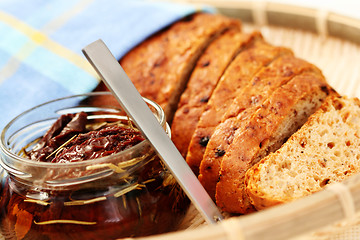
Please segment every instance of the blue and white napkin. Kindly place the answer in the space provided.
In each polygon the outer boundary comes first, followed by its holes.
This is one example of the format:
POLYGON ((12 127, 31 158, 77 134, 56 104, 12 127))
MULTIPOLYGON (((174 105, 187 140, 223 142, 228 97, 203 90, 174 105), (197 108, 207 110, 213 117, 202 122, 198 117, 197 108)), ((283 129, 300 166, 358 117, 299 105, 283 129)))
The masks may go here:
MULTIPOLYGON (((190 5, 167 2, 139 0, 113 0, 109 1, 89 0, 0 0, 0 109, 1 113, 0 124, 0 131, 11 119, 25 110, 46 101, 60 97, 92 91, 97 85, 99 81, 98 77, 83 55, 81 49, 97 39, 102 39, 107 45, 116 58, 120 59, 126 52, 152 34, 179 19, 200 10, 190 5)), ((212 9, 206 7, 201 10, 212 11, 212 9)))

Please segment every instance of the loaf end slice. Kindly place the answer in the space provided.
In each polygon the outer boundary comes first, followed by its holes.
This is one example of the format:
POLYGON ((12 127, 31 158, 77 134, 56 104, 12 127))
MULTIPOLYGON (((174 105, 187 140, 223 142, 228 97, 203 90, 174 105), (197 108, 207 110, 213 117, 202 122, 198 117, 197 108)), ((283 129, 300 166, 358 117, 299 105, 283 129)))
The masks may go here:
POLYGON ((156 102, 164 109, 168 122, 171 122, 174 113, 177 107, 178 102, 196 62, 206 48, 216 37, 227 29, 232 28, 241 29, 241 21, 216 14, 204 13, 197 13, 176 22, 162 31, 152 36, 133 49, 121 59, 120 63, 142 96, 150 99, 156 102))
POLYGON ((251 168, 246 174, 245 180, 247 193, 254 206, 258 209, 262 209, 282 203, 289 202, 321 190, 327 185, 335 182, 339 182, 352 175, 360 171, 360 101, 356 98, 352 98, 333 96, 328 98, 317 112, 312 115, 303 127, 296 132, 279 150, 274 153, 269 155, 251 168))

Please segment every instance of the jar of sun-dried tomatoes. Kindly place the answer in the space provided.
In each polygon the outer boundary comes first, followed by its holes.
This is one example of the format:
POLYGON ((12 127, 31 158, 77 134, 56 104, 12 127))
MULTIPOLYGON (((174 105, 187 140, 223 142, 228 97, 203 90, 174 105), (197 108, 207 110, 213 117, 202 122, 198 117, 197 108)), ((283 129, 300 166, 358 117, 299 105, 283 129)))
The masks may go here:
MULTIPOLYGON (((51 101, 28 110, 11 121, 3 130, 1 136, 1 165, 3 169, 3 181, 0 202, 0 230, 5 239, 110 239, 141 236, 172 231, 182 220, 189 205, 188 200, 170 173, 163 165, 150 145, 140 134, 129 119, 109 93, 99 92, 68 97, 51 101)), ((170 134, 162 109, 152 101, 145 100, 165 130, 170 134)))

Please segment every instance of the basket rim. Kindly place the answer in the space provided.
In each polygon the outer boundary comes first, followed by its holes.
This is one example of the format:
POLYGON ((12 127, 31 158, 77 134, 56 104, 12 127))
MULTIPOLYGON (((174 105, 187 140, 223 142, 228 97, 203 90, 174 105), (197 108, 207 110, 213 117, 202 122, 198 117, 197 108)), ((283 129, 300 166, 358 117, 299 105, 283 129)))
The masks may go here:
POLYGON ((174 1, 191 4, 196 6, 203 5, 213 6, 220 13, 228 16, 237 18, 246 23, 251 23, 258 27, 270 25, 299 29, 316 33, 323 37, 336 37, 356 43, 360 45, 360 19, 332 11, 292 4, 268 1, 255 1, 243 0, 239 1, 229 0, 171 0, 174 1))

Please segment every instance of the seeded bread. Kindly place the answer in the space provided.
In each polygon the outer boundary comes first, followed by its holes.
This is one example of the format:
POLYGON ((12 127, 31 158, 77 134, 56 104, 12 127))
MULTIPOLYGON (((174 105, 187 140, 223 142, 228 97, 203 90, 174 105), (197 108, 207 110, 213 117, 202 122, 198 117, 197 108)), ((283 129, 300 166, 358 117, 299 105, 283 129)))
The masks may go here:
MULTIPOLYGON (((292 51, 286 48, 270 46, 259 33, 247 34, 241 33, 241 25, 239 21, 218 15, 202 13, 198 13, 177 22, 152 36, 128 53, 120 62, 142 95, 155 101, 164 109, 170 125, 177 107, 172 127, 172 139, 194 172, 199 175, 199 179, 222 210, 227 212, 243 214, 286 201, 272 196, 266 192, 258 194, 257 179, 251 181, 252 175, 246 175, 247 188, 245 188, 245 172, 264 157, 279 148, 287 138, 303 124, 309 115, 313 113, 328 95, 336 95, 317 68, 294 57, 292 51)), ((332 178, 325 178, 319 183, 321 187, 331 182, 332 178)), ((330 162, 326 160, 317 160, 325 168, 330 162)), ((354 168, 351 164, 350 170, 344 170, 342 175, 349 175, 354 168)), ((332 149, 338 142, 332 141, 327 147, 332 149)), ((282 185, 278 191, 285 191, 282 185)), ((266 189, 266 183, 261 189, 266 189)))
POLYGON ((278 204, 292 201, 310 194, 319 191, 329 184, 341 181, 350 176, 360 171, 360 156, 359 152, 360 140, 360 99, 334 96, 328 98, 317 112, 311 116, 301 129, 291 136, 287 142, 276 152, 263 159, 246 173, 245 180, 247 193, 251 201, 257 209, 263 209, 278 204))
POLYGON ((199 174, 199 167, 208 142, 210 139, 215 128, 221 121, 223 115, 235 97, 236 97, 243 87, 245 87, 256 73, 265 66, 269 64, 276 58, 279 56, 287 54, 292 54, 291 50, 285 48, 272 46, 264 41, 263 39, 257 39, 252 46, 238 54, 229 66, 219 81, 210 98, 200 118, 190 142, 186 159, 187 163, 191 167, 195 174, 199 174))
POLYGON ((186 156, 188 146, 199 119, 218 81, 229 64, 239 51, 240 51, 255 38, 261 36, 260 33, 248 34, 242 34, 239 29, 230 29, 213 41, 204 52, 198 61, 192 73, 185 90, 181 96, 171 127, 172 139, 177 148, 184 157, 186 156))
POLYGON ((128 53, 120 62, 120 63, 142 96, 155 101, 164 109, 168 122, 171 122, 174 113, 178 103, 180 96, 184 89, 197 60, 209 44, 220 34, 227 29, 232 28, 240 29, 241 25, 240 21, 216 14, 201 13, 197 13, 174 23, 168 28, 156 34, 143 42, 128 53))
POLYGON ((326 97, 330 94, 335 94, 326 82, 322 74, 317 71, 308 71, 296 76, 292 80, 276 89, 273 93, 258 109, 251 117, 244 127, 239 128, 236 132, 232 143, 223 158, 221 164, 220 179, 216 187, 216 202, 221 209, 228 212, 244 214, 255 210, 245 194, 244 176, 247 170, 268 154, 278 149, 298 128, 302 126, 307 119, 321 104, 326 97))
POLYGON ((216 185, 219 179, 220 167, 222 159, 227 151, 233 140, 235 133, 240 126, 245 124, 257 109, 275 89, 291 80, 295 76, 305 71, 312 71, 321 74, 319 69, 315 66, 303 60, 290 55, 284 55, 273 61, 269 66, 265 67, 259 72, 253 78, 234 100, 223 117, 222 123, 217 126, 206 148, 200 167, 199 179, 211 197, 215 198, 216 185))

